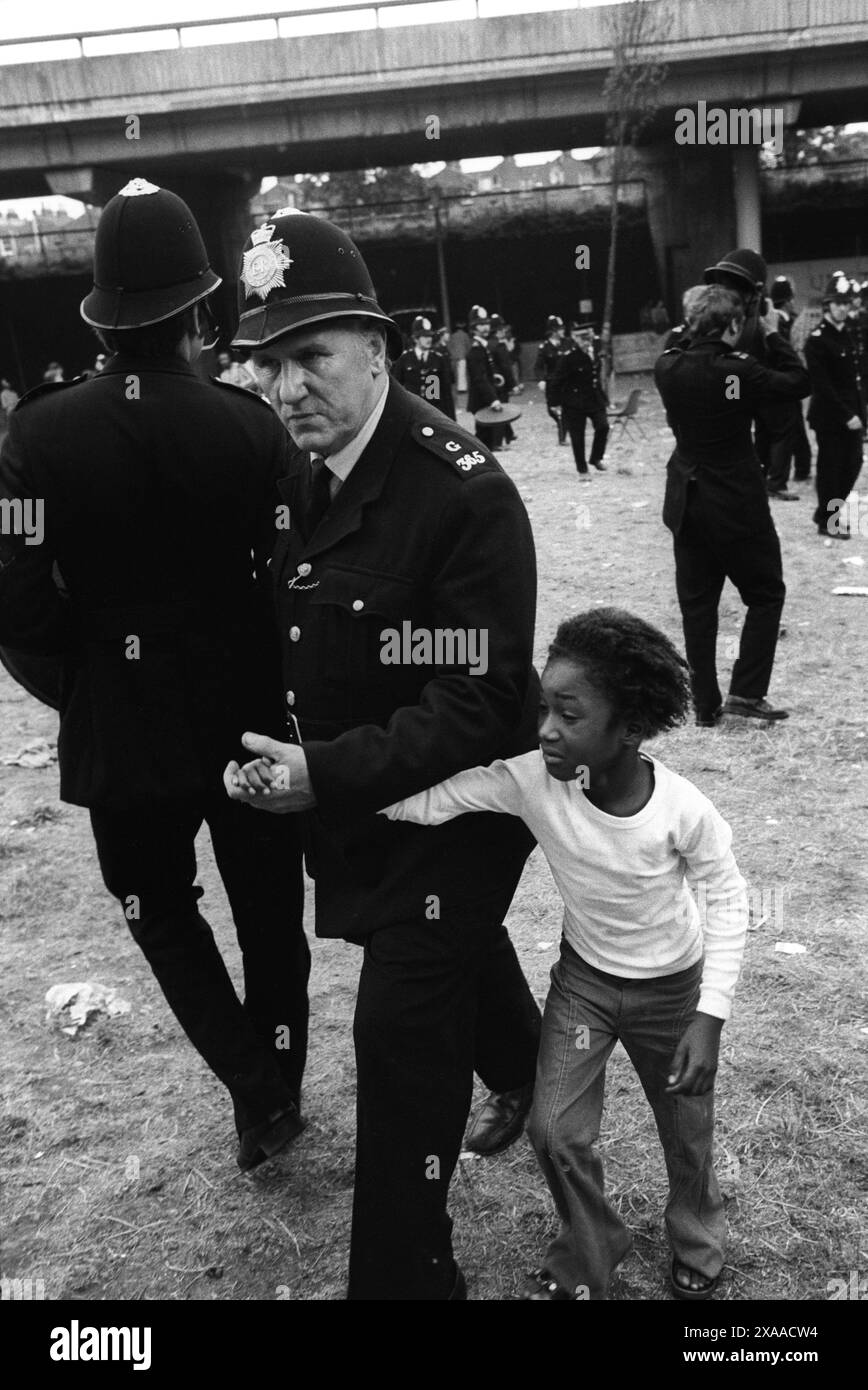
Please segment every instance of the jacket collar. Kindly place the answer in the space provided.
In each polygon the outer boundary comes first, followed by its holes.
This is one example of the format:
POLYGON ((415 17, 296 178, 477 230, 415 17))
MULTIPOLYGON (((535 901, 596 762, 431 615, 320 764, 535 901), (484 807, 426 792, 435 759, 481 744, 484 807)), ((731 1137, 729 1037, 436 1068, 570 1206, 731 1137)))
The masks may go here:
MULTIPOLYGON (((386 403, 374 434, 346 480, 337 493, 328 512, 301 553, 308 558, 327 550, 361 527, 365 506, 376 500, 382 491, 399 447, 411 422, 412 397, 392 378, 388 387, 386 403)), ((306 484, 308 464, 311 456, 309 452, 300 451, 294 456, 288 475, 277 483, 280 495, 290 506, 290 514, 303 506, 302 491, 306 484)))
POLYGON ((183 359, 175 356, 160 358, 138 356, 132 353, 118 352, 109 358, 100 376, 115 374, 142 373, 167 373, 189 377, 199 380, 203 379, 196 367, 183 359))

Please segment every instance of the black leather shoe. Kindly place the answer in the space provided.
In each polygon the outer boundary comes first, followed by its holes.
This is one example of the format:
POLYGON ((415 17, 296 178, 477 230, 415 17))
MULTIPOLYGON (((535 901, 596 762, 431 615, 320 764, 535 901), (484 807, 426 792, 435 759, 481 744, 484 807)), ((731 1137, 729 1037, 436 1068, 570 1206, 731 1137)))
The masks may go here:
POLYGON ((295 1105, 291 1105, 270 1115, 266 1121, 241 1132, 237 1160, 239 1168, 243 1171, 250 1171, 281 1150, 299 1135, 306 1125, 295 1105))
POLYGON ((735 715, 742 717, 754 718, 768 721, 781 720, 789 717, 789 711, 770 706, 765 699, 750 699, 729 695, 725 703, 723 712, 727 715, 735 715))
POLYGON ((471 1126, 465 1139, 464 1148, 481 1155, 492 1156, 508 1148, 521 1134, 531 1106, 533 1094, 533 1082, 518 1089, 501 1093, 491 1092, 482 1106, 471 1126))
POLYGON ((514 1301, 577 1301, 574 1295, 560 1285, 544 1270, 537 1270, 530 1275, 514 1301))
POLYGON ((716 710, 709 714, 703 713, 697 713, 695 720, 695 724, 700 727, 715 727, 719 722, 723 713, 723 707, 721 704, 716 710))

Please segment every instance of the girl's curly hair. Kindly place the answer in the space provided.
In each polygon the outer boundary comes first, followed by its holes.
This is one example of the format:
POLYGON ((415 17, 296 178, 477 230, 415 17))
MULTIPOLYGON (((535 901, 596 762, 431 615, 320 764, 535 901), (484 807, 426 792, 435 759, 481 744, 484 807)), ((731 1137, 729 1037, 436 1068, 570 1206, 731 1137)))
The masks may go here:
POLYGON ((637 616, 618 608, 604 607, 582 613, 561 622, 549 650, 549 659, 565 659, 581 664, 590 684, 607 698, 618 718, 640 727, 643 739, 650 738, 683 722, 690 707, 691 691, 688 665, 665 634, 637 616))

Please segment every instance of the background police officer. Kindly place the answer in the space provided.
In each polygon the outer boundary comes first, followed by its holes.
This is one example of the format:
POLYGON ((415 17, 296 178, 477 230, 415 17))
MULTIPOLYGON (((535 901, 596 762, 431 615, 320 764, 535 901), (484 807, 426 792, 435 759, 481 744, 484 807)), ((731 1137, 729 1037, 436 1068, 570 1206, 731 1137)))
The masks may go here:
POLYGON ((568 336, 556 364, 552 387, 561 404, 562 419, 572 445, 576 465, 579 476, 586 480, 590 477, 585 452, 585 434, 586 424, 589 418, 593 428, 593 441, 590 456, 590 465, 599 471, 606 471, 602 462, 609 433, 605 396, 600 385, 597 364, 593 355, 593 331, 573 322, 569 326, 568 336))
MULTIPOLYGON (((736 248, 703 273, 706 283, 722 285, 738 295, 743 304, 744 322, 736 348, 753 356, 760 363, 767 363, 769 332, 761 320, 767 319, 769 303, 765 295, 767 265, 760 254, 748 248, 736 248)), ((757 402, 754 418, 756 451, 764 474, 769 495, 781 501, 798 501, 798 495, 789 491, 787 485, 797 426, 796 411, 801 409, 797 403, 768 400, 757 402)), ((784 340, 775 329, 777 354, 784 340)))
POLYGON ((544 390, 547 410, 557 427, 559 444, 566 444, 566 430, 559 408, 560 404, 554 383, 557 366, 563 351, 564 324, 562 318, 552 314, 546 321, 546 339, 539 344, 534 369, 536 377, 544 390))
MULTIPOLYGON (((500 382, 496 387, 498 400, 504 404, 508 403, 515 383, 514 364, 507 342, 507 326, 503 317, 495 313, 491 318, 491 334, 488 345, 495 372, 495 380, 500 377, 500 382)), ((517 436, 508 421, 503 427, 503 431, 501 448, 508 448, 517 436)))
POLYGON ((455 409, 452 391, 452 371, 448 354, 435 348, 433 342, 433 328, 431 322, 423 316, 417 316, 410 325, 413 345, 401 354, 391 367, 392 376, 406 389, 428 401, 451 419, 455 420, 455 409))
POLYGON ((667 349, 655 364, 655 377, 677 445, 668 462, 663 521, 673 531, 676 580, 698 725, 713 726, 722 713, 766 719, 785 718, 787 711, 771 707, 765 697, 769 687, 785 594, 780 546, 751 438, 751 418, 759 403, 777 399, 797 399, 809 392, 808 374, 781 339, 766 344, 767 355, 783 367, 762 366, 753 356, 734 348, 743 331, 743 312, 740 297, 714 284, 693 302, 689 343, 667 349), (735 585, 747 609, 726 705, 722 708, 716 666, 718 605, 726 577, 735 585))
POLYGON ((259 381, 300 448, 282 488, 292 528, 280 534, 272 565, 284 657, 288 743, 253 737, 247 747, 275 759, 269 797, 251 790, 236 762, 226 769, 227 792, 269 811, 305 811, 319 935, 345 938, 364 947, 354 1026, 358 1085, 358 1129, 349 1290, 353 1300, 457 1300, 467 1296, 452 1254, 446 1195, 462 1142, 475 1068, 493 1091, 469 1138, 474 1147, 491 1153, 517 1137, 529 1107, 540 1019, 502 922, 532 842, 523 825, 511 816, 472 816, 438 827, 406 826, 375 814, 397 798, 427 787, 458 770, 534 747, 538 685, 532 666, 536 568, 529 520, 514 486, 480 442, 388 376, 386 354, 398 332, 379 307, 363 260, 347 234, 312 214, 276 215, 252 236, 243 260, 237 345, 250 349, 259 381), (437 632, 485 640, 486 658, 472 670, 468 651, 436 649, 437 632), (390 633, 408 645, 399 661, 383 650, 390 633))
MULTIPOLYGON (((498 392, 504 384, 503 375, 496 370, 490 347, 491 320, 484 307, 475 304, 469 313, 468 324, 473 339, 466 358, 468 385, 467 410, 475 416, 481 409, 490 408, 496 411, 503 408, 498 392)), ((476 435, 491 451, 497 451, 501 446, 504 436, 504 425, 478 424, 474 425, 476 435)))
POLYGON ((816 435, 818 448, 816 471, 817 506, 813 518, 819 534, 839 539, 849 539, 849 530, 839 513, 861 471, 863 439, 866 417, 861 392, 856 348, 846 324, 852 298, 852 287, 846 276, 838 274, 831 277, 823 293, 824 319, 805 341, 805 356, 812 383, 808 420, 816 435))
POLYGON ((302 930, 301 852, 290 824, 255 821, 223 796, 221 770, 244 728, 261 721, 280 728, 279 662, 265 566, 273 530, 276 479, 288 466, 286 432, 268 405, 246 391, 200 378, 193 365, 213 331, 205 300, 217 285, 198 227, 180 197, 137 178, 107 203, 96 231, 94 286, 80 308, 113 356, 93 379, 36 388, 15 410, 0 458, 2 495, 45 499, 46 541, 33 548, 3 536, 6 564, 0 575, 0 641, 23 652, 53 656, 63 664, 59 756, 62 799, 89 808, 102 873, 182 1028, 232 1096, 240 1139, 238 1164, 251 1168, 301 1131, 298 1107, 307 1040, 309 951, 302 930), (209 825, 216 863, 227 892, 243 957, 245 1000, 240 1003, 208 925, 197 909, 195 837, 204 820, 209 825), (51 574, 56 562, 66 589, 62 596, 51 574))

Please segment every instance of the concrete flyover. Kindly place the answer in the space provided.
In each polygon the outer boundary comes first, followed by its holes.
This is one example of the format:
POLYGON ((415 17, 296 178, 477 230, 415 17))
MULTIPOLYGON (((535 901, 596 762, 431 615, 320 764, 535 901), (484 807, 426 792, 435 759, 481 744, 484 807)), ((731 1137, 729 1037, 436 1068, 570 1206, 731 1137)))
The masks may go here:
MULTIPOLYGON (((210 232, 217 262, 228 270, 246 217, 246 200, 263 173, 359 167, 602 143, 605 136, 604 80, 612 60, 608 20, 617 5, 308 36, 0 67, 0 198, 59 191, 100 204, 134 173, 168 184, 188 198, 210 232), (431 115, 439 120, 439 140, 425 137, 431 115)), ((700 101, 727 108, 752 105, 782 109, 789 124, 814 125, 868 118, 868 14, 864 0, 673 0, 671 26, 658 54, 667 66, 658 115, 646 138, 649 214, 661 283, 689 280, 720 241, 758 240, 759 187, 756 150, 674 144, 675 111, 700 101)), ((365 9, 380 16, 396 0, 374 0, 365 9)))

